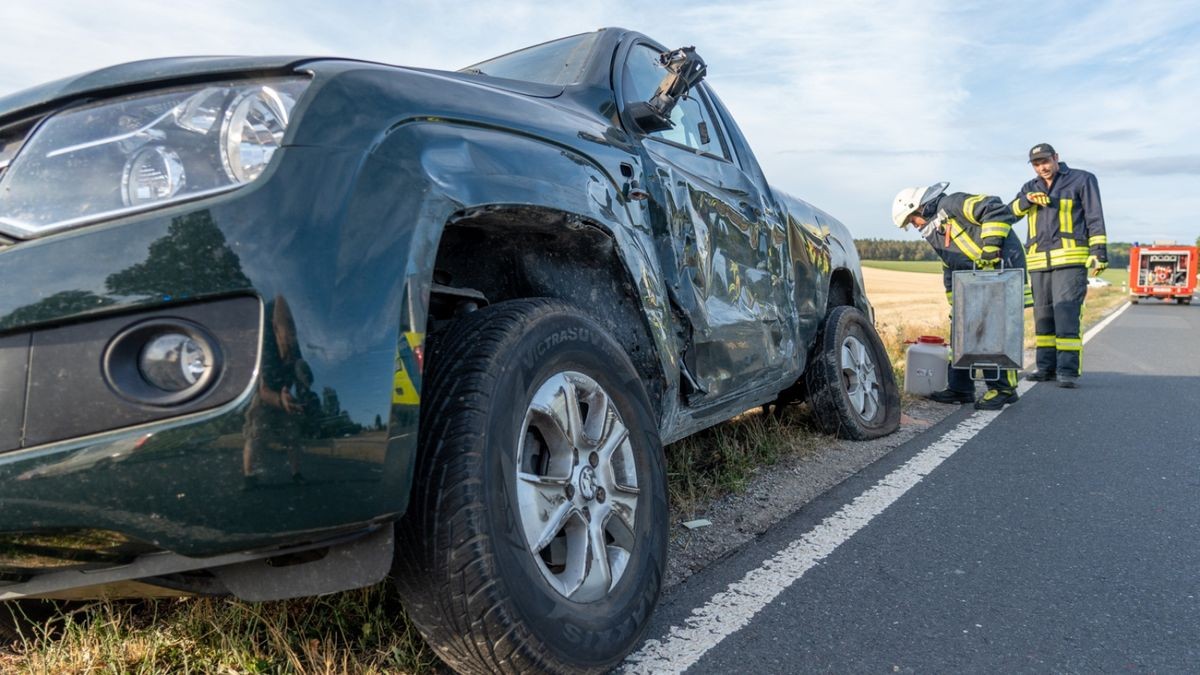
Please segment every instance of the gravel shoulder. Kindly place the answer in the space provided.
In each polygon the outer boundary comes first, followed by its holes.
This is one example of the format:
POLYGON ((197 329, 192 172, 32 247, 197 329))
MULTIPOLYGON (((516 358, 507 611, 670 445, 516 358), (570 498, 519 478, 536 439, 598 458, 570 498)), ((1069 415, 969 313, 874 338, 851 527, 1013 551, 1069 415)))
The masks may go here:
POLYGON ((939 404, 923 399, 905 401, 900 430, 886 437, 870 441, 850 441, 828 438, 829 442, 812 452, 790 457, 760 471, 742 492, 721 497, 689 517, 709 520, 713 524, 695 529, 685 528, 682 517, 673 519, 665 589, 669 590, 699 570, 747 543, 812 500, 958 410, 957 406, 939 404))

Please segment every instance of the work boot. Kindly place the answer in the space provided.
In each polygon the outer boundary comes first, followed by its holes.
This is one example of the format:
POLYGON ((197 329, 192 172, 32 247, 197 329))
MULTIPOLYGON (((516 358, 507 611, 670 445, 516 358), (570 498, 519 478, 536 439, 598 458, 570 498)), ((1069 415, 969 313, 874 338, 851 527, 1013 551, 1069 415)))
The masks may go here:
POLYGON ((973 393, 956 391, 951 389, 940 390, 929 395, 930 399, 936 402, 948 404, 963 403, 970 403, 973 399, 973 393))
POLYGON ((1019 399, 1019 396, 1015 390, 989 389, 974 405, 975 410, 999 410, 1006 404, 1016 403, 1019 399))
POLYGON ((1038 382, 1052 381, 1056 380, 1056 375, 1055 371, 1051 371, 1035 370, 1034 372, 1030 373, 1026 376, 1026 380, 1038 382))
POLYGON ((1058 386, 1061 388, 1078 388, 1078 376, 1064 374, 1058 377, 1058 386))

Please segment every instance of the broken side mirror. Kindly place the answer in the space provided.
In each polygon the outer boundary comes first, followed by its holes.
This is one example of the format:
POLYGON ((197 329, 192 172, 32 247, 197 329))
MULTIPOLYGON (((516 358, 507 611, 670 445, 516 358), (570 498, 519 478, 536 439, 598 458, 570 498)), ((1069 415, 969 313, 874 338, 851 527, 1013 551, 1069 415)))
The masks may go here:
POLYGON ((677 102, 706 76, 706 64, 695 51, 695 47, 685 47, 661 54, 658 58, 668 72, 649 101, 629 103, 628 110, 637 126, 646 133, 665 130, 674 127, 669 117, 677 102))

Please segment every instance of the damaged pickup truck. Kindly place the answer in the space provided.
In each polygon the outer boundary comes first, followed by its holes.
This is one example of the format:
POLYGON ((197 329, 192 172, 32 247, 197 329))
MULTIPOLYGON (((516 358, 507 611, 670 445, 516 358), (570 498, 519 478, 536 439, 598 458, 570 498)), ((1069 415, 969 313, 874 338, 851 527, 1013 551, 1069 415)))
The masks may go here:
POLYGON ((45 85, 0 100, 0 598, 146 597, 218 593, 259 601, 332 592, 394 578, 409 614, 446 663, 463 672, 602 670, 615 664, 638 641, 660 593, 669 528, 663 445, 765 403, 807 398, 824 429, 848 438, 875 438, 897 428, 900 406, 890 364, 876 332, 851 236, 831 215, 770 187, 735 120, 703 78, 706 66, 693 49, 669 50, 639 33, 609 28, 521 50, 454 73, 323 58, 181 58, 126 64, 45 85))

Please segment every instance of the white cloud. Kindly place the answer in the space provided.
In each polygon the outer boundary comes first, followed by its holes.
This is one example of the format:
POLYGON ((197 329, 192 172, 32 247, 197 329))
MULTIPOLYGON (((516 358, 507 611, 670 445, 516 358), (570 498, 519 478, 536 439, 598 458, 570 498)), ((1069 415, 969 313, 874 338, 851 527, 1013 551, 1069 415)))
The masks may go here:
POLYGON ((419 3, 376 0, 343 3, 210 0, 200 4, 65 0, 5 0, 0 7, 6 38, 0 45, 0 95, 48 80, 128 60, 182 54, 326 54, 437 68, 455 68, 533 43, 612 24, 642 31, 670 46, 694 44, 710 65, 709 81, 734 113, 774 184, 839 216, 861 236, 896 236, 887 216, 892 195, 901 187, 947 179, 958 189, 1010 196, 1032 175, 1024 161, 1027 148, 1040 141, 1054 142, 1067 161, 1099 173, 1113 238, 1133 239, 1151 223, 1178 240, 1195 238, 1194 205, 1180 195, 1191 194, 1195 176, 1176 172, 1200 152, 1192 121, 1200 104, 1200 41, 1193 39, 1200 15, 1193 3, 1151 1, 1132 6, 1118 1, 1061 3, 863 0, 843 3, 794 3, 780 0, 650 3, 619 0, 602 5, 540 1, 419 3))

